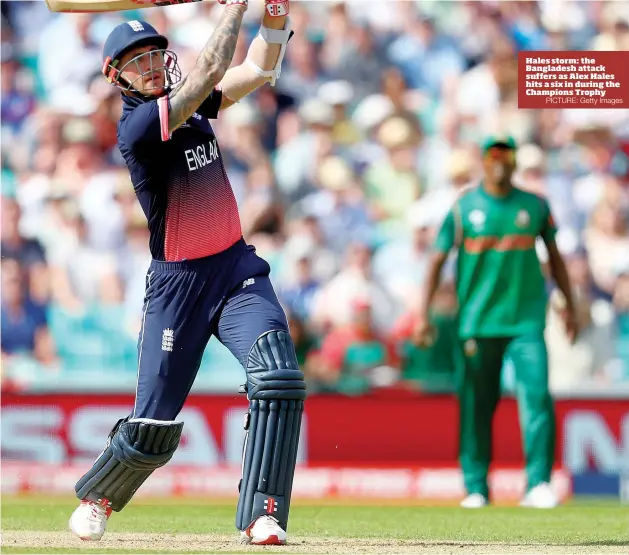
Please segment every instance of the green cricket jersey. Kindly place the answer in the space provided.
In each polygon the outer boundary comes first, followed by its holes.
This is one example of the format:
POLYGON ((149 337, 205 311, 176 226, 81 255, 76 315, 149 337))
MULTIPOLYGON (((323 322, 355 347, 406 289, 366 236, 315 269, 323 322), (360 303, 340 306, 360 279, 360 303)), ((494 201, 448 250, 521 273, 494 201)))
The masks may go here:
POLYGON ((504 198, 491 196, 481 185, 465 192, 457 200, 447 215, 436 240, 436 249, 445 253, 456 247, 458 253, 457 266, 457 292, 459 303, 459 334, 460 338, 513 336, 537 331, 545 327, 547 297, 544 280, 535 248, 536 239, 539 235, 546 241, 552 241, 557 231, 547 202, 540 196, 515 188, 504 198))

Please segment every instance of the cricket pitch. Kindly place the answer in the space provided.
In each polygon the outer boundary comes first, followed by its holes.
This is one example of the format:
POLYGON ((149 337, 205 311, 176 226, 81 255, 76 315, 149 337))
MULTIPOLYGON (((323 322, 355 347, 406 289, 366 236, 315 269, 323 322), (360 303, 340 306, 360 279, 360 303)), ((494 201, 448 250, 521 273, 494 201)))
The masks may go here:
POLYGON ((523 509, 518 507, 490 507, 479 510, 466 510, 455 507, 398 506, 392 505, 370 506, 312 505, 297 502, 291 511, 288 545, 281 547, 241 545, 234 524, 234 506, 197 502, 186 504, 185 500, 167 500, 129 505, 122 514, 113 514, 107 531, 101 542, 83 542, 72 536, 67 527, 68 518, 75 506, 74 499, 3 498, 2 502, 2 553, 239 553, 275 550, 284 555, 295 553, 437 553, 465 554, 574 553, 629 553, 629 508, 613 501, 593 503, 574 503, 552 510, 523 509))

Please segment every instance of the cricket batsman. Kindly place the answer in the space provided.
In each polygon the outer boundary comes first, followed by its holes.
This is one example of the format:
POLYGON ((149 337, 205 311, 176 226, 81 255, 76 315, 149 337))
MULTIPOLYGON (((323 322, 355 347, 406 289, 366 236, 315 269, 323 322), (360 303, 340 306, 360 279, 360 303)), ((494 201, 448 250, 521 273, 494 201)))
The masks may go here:
POLYGON ((179 445, 184 423, 177 419, 195 379, 207 343, 214 334, 245 367, 248 408, 245 421, 246 436, 235 524, 245 543, 273 545, 285 543, 291 495, 306 388, 284 314, 269 279, 270 267, 243 238, 236 201, 224 165, 218 143, 209 120, 268 81, 275 85, 291 33, 288 0, 265 0, 265 15, 243 63, 229 70, 248 0, 218 0, 225 8, 220 20, 189 74, 183 78, 174 52, 168 49, 169 40, 144 21, 128 21, 113 28, 104 45, 102 71, 107 80, 122 91, 123 111, 118 127, 118 145, 128 167, 134 188, 148 222, 152 260, 147 273, 143 317, 138 344, 138 378, 133 412, 113 427, 102 454, 74 487, 81 503, 70 518, 70 530, 83 540, 100 540, 112 511, 121 511, 153 472, 169 462, 179 445))
POLYGON ((428 316, 428 309, 437 289, 442 268, 452 248, 458 252, 456 283, 459 311, 458 331, 464 356, 463 374, 458 387, 460 411, 460 437, 459 454, 467 496, 460 504, 468 508, 484 507, 489 501, 487 477, 491 454, 492 419, 500 397, 501 371, 505 358, 509 356, 515 367, 517 399, 526 461, 527 491, 521 505, 548 509, 557 505, 557 500, 549 485, 555 450, 555 422, 553 402, 549 393, 547 353, 544 337, 547 302, 544 279, 535 249, 537 236, 542 237, 548 251, 551 275, 566 299, 565 327, 572 342, 578 331, 568 274, 554 239, 556 230, 548 203, 543 198, 515 187, 512 182, 515 165, 516 142, 510 137, 488 137, 483 146, 483 178, 478 186, 468 188, 461 193, 447 215, 438 234, 424 292, 423 313, 416 331, 419 345, 429 345, 433 331, 428 316))

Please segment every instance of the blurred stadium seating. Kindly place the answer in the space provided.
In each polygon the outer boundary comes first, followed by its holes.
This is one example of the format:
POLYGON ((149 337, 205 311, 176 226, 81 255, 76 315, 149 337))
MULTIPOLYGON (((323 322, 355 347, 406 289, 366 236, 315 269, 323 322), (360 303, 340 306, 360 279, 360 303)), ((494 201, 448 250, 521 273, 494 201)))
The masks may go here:
MULTIPOLYGON (((409 387, 429 391, 450 391, 457 362, 453 350, 454 301, 451 268, 434 307, 440 338, 428 352, 414 348, 408 338, 432 238, 457 189, 478 178, 478 142, 487 132, 506 131, 518 138, 518 183, 548 197, 560 230, 557 242, 568 261, 584 330, 576 345, 568 345, 555 311, 548 314, 548 334, 553 392, 629 390, 629 110, 517 110, 517 50, 629 50, 629 4, 625 2, 292 2, 291 9, 296 33, 289 46, 279 82, 222 113, 214 125, 240 207, 246 238, 271 265, 273 282, 289 315, 299 354, 313 391, 340 391, 357 394, 375 387, 409 387), (362 323, 372 329, 367 339, 354 328, 362 323)), ((100 46, 111 27, 123 19, 145 18, 170 37, 185 72, 189 70, 223 8, 212 3, 96 15, 51 15, 43 2, 2 2, 2 388, 15 391, 63 390, 134 391, 136 351, 148 257, 146 225, 115 144, 120 95, 100 77, 100 46)), ((238 362, 214 339, 208 346, 195 391, 234 391, 243 378, 238 362)), ((233 64, 240 63, 259 24, 260 6, 251 5, 233 64)), ((508 363, 504 380, 507 390, 511 383, 508 363)), ((550 298, 561 304, 549 283, 550 298)))

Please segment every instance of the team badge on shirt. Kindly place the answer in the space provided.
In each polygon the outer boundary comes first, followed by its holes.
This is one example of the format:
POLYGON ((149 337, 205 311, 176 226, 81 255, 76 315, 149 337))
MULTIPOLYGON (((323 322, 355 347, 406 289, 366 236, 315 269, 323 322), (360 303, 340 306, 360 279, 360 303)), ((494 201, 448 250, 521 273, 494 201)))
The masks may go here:
POLYGON ((517 214, 515 222, 516 226, 522 228, 527 228, 530 223, 530 217, 529 213, 525 210, 520 210, 517 214))
POLYGON ((486 221, 486 217, 485 213, 477 209, 472 211, 469 215, 469 219, 475 231, 480 231, 483 227, 486 221))

